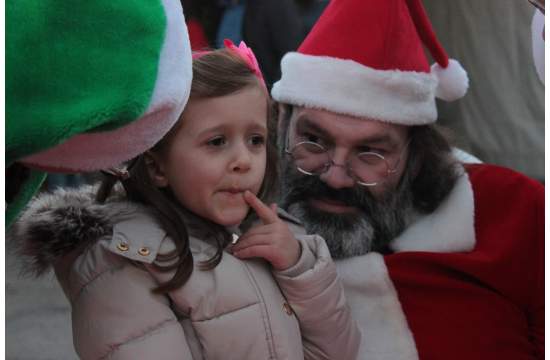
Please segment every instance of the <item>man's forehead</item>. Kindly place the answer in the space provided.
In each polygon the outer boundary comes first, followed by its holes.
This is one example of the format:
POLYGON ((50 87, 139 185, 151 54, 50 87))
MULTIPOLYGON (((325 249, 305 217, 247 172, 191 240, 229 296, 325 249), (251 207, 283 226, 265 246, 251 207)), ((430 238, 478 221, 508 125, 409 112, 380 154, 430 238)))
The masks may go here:
POLYGON ((393 142, 402 140, 407 138, 408 130, 408 126, 387 123, 375 120, 362 118, 349 115, 340 114, 320 109, 310 108, 299 106, 294 106, 292 117, 292 121, 295 127, 310 127, 330 135, 337 138, 341 136, 352 137, 355 139, 379 139, 383 141, 393 142))

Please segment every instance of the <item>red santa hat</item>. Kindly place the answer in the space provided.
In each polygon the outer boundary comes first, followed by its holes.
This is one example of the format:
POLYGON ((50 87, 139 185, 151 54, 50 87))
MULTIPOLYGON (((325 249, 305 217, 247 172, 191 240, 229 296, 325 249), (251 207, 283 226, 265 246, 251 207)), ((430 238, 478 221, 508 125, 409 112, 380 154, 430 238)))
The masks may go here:
POLYGON ((282 79, 273 85, 272 97, 280 102, 321 109, 353 116, 406 125, 418 125, 432 123, 437 119, 435 97, 450 101, 464 96, 468 87, 468 76, 457 61, 449 59, 436 37, 420 0, 332 0, 330 4, 297 52, 287 53, 282 60, 282 79), (437 63, 430 67, 423 43, 437 63))

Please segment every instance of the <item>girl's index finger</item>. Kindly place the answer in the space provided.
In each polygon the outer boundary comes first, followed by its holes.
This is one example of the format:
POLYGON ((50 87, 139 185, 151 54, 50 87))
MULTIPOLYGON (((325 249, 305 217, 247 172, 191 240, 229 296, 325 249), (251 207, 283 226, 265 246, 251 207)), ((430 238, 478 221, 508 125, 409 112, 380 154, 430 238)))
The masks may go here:
POLYGON ((265 225, 275 222, 279 219, 277 213, 272 211, 269 207, 264 204, 253 194, 247 190, 243 195, 244 200, 256 211, 258 215, 263 221, 265 225))

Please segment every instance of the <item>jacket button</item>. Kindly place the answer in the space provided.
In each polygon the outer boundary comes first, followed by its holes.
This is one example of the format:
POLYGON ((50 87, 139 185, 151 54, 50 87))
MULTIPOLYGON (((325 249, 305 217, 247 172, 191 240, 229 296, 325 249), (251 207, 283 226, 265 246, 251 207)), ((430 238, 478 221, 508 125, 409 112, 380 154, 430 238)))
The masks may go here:
POLYGON ((150 252, 149 248, 145 247, 143 247, 138 250, 139 254, 145 256, 149 254, 150 252))
POLYGON ((118 245, 117 243, 117 248, 121 251, 126 251, 130 248, 129 247, 126 243, 119 243, 118 245))
POLYGON ((291 316, 292 314, 292 310, 289 304, 285 303, 284 302, 283 307, 284 311, 288 314, 287 315, 291 316))

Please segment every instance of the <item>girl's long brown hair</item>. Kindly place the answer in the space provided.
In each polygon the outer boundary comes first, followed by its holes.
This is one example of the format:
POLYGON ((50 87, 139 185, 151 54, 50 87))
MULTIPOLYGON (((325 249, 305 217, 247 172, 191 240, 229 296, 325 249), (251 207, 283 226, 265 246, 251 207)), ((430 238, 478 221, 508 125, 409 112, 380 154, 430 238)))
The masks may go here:
MULTIPOLYGON (((212 258, 197 265, 202 270, 208 270, 217 266, 221 261, 224 249, 231 239, 231 235, 220 225, 191 213, 179 204, 169 188, 157 188, 154 184, 143 160, 138 166, 134 175, 125 180, 106 175, 95 198, 100 202, 105 202, 111 193, 113 188, 117 181, 121 181, 128 199, 154 207, 160 215, 159 218, 164 229, 173 240, 177 248, 168 253, 157 255, 157 261, 162 262, 176 260, 175 262, 165 266, 156 264, 152 265, 159 271, 166 272, 176 269, 176 273, 172 279, 151 291, 158 293, 165 293, 176 289, 184 285, 192 274, 194 267, 194 262, 189 246, 189 236, 185 224, 177 211, 182 211, 194 217, 197 222, 210 230, 217 243, 217 252, 212 258)), ((239 56, 231 51, 221 49, 201 56, 193 60, 193 77, 190 96, 190 102, 194 99, 218 97, 228 95, 249 86, 264 86, 259 79, 239 56)), ((274 144, 266 140, 266 150, 267 154, 265 175, 258 196, 264 202, 271 201, 276 198, 279 181, 279 167, 277 155, 274 144)), ((164 150, 183 121, 182 116, 163 139, 156 144, 150 151, 157 152, 164 150)), ((270 99, 266 92, 267 110, 266 118, 269 132, 274 130, 271 113, 270 99)), ((248 215, 254 213, 250 211, 248 215)))

